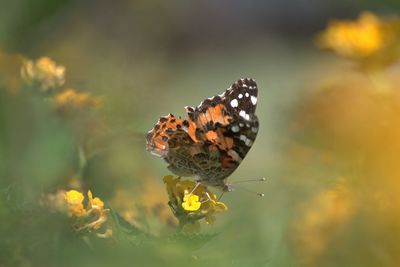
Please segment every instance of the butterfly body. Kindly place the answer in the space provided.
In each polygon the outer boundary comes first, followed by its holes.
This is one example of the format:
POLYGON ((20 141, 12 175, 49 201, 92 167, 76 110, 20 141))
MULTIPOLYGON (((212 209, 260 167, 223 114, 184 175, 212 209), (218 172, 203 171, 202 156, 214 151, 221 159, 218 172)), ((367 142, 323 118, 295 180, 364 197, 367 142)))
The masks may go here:
POLYGON ((185 106, 188 117, 187 119, 177 118, 171 114, 160 118, 156 125, 146 136, 147 148, 150 152, 162 158, 169 164, 168 168, 178 176, 191 176, 203 184, 218 187, 226 191, 227 187, 225 180, 239 165, 250 149, 258 133, 258 119, 255 113, 258 89, 254 79, 240 79, 227 89, 224 93, 205 100, 196 107, 185 106))

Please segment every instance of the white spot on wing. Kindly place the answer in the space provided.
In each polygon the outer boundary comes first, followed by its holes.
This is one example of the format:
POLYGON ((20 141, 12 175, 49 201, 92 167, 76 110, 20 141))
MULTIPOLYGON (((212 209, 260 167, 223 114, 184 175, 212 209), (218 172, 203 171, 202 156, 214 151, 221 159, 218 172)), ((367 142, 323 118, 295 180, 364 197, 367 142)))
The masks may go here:
POLYGON ((249 93, 246 92, 245 95, 247 97, 249 97, 249 93))
POLYGON ((250 147, 253 143, 252 140, 251 141, 248 137, 245 141, 245 145, 250 147))
POLYGON ((250 115, 248 114, 243 110, 242 109, 239 113, 239 115, 243 118, 247 120, 250 120, 250 115))
POLYGON ((239 94, 238 97, 239 99, 243 98, 243 94, 239 94))
POLYGON ((231 130, 234 132, 239 132, 240 129, 239 126, 235 125, 233 126, 232 126, 231 130))
POLYGON ((244 135, 240 135, 240 140, 245 141, 247 140, 247 137, 244 135))
POLYGON ((253 96, 251 96, 251 103, 252 101, 253 105, 256 105, 257 101, 257 97, 253 96))
POLYGON ((236 99, 234 99, 230 101, 230 105, 234 108, 238 107, 238 100, 236 99))

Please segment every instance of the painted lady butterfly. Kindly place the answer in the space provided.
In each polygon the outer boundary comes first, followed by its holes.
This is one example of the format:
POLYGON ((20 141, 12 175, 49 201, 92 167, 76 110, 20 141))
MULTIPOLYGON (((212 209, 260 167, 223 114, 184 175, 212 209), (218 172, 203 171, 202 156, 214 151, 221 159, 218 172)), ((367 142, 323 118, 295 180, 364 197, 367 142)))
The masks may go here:
POLYGON ((256 137, 259 125, 257 116, 255 114, 258 90, 256 82, 252 79, 245 78, 237 81, 222 94, 205 100, 196 107, 185 107, 189 119, 177 118, 171 114, 161 117, 155 126, 146 136, 148 151, 162 158, 169 164, 168 168, 178 176, 192 176, 200 183, 221 188, 224 192, 230 189, 225 180, 239 165, 250 149, 256 137))

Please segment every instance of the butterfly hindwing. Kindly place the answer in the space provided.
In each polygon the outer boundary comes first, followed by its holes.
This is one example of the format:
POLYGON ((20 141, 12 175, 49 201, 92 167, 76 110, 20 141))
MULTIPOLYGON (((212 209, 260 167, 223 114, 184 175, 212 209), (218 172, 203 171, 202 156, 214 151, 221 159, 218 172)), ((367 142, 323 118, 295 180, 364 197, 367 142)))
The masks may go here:
POLYGON ((161 117, 157 123, 153 128, 147 135, 146 137, 148 149, 154 154, 162 157, 166 155, 172 149, 179 147, 192 145, 196 140, 190 136, 194 136, 195 127, 193 123, 187 120, 176 118, 174 115, 170 114, 169 115, 161 117))

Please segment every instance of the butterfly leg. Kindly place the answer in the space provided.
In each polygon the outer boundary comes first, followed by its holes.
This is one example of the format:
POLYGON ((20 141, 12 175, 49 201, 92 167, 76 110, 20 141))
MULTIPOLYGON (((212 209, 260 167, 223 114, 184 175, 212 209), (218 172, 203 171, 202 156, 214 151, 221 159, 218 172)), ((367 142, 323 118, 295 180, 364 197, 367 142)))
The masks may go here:
POLYGON ((221 195, 218 197, 218 200, 219 202, 226 191, 222 191, 221 195))
POLYGON ((208 192, 205 192, 205 193, 207 197, 208 198, 200 203, 205 203, 212 200, 211 197, 208 192))

